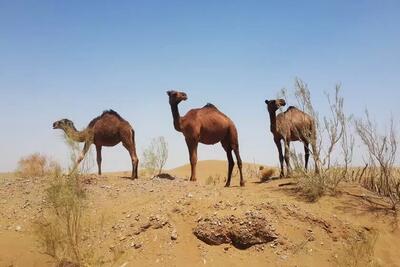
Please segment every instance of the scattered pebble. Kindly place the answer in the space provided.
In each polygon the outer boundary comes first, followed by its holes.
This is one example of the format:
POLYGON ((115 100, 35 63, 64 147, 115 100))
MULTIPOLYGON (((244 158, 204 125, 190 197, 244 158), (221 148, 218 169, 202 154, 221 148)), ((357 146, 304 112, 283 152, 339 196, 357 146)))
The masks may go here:
POLYGON ((171 234, 171 240, 177 240, 178 238, 178 234, 176 230, 177 229, 174 229, 171 234))

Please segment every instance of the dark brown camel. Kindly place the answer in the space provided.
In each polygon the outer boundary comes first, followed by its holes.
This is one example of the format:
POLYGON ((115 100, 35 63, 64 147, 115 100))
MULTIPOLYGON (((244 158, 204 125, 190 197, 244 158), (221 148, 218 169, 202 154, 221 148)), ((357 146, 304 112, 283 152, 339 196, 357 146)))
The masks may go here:
POLYGON ((268 110, 270 118, 270 129, 274 137, 274 141, 277 147, 279 153, 280 167, 281 167, 280 176, 283 177, 284 173, 283 160, 285 159, 288 175, 289 177, 291 173, 289 160, 290 150, 290 141, 300 141, 304 144, 305 156, 305 168, 307 171, 310 153, 309 144, 311 144, 314 157, 316 164, 315 168, 318 173, 318 164, 315 156, 316 148, 316 131, 314 119, 311 116, 292 106, 288 108, 285 112, 276 115, 276 111, 281 107, 286 105, 285 100, 281 99, 275 100, 265 100, 268 110), (281 140, 284 140, 285 150, 285 155, 283 156, 281 140))
POLYGON ((101 175, 101 163, 102 159, 101 152, 102 146, 114 146, 121 142, 128 151, 130 155, 132 163, 132 179, 138 178, 138 159, 135 146, 135 133, 131 125, 116 112, 112 110, 102 112, 102 114, 91 121, 86 129, 82 131, 77 131, 72 121, 65 119, 60 120, 53 123, 53 129, 62 129, 68 137, 77 142, 84 142, 84 148, 74 167, 74 171, 80 162, 81 162, 88 151, 91 144, 95 144, 97 154, 98 174, 101 175))
POLYGON ((234 162, 232 154, 232 149, 234 152, 236 157, 240 175, 240 185, 244 187, 244 182, 242 172, 242 163, 239 152, 238 136, 236 128, 234 124, 226 115, 221 112, 212 104, 208 104, 202 108, 190 110, 185 116, 180 117, 178 105, 181 101, 187 100, 187 96, 185 92, 168 91, 169 101, 172 111, 174 127, 178 132, 182 132, 185 137, 189 152, 191 167, 191 176, 190 181, 196 181, 197 146, 199 142, 204 144, 211 145, 220 142, 226 152, 228 161, 228 175, 225 187, 230 187, 231 178, 234 162))

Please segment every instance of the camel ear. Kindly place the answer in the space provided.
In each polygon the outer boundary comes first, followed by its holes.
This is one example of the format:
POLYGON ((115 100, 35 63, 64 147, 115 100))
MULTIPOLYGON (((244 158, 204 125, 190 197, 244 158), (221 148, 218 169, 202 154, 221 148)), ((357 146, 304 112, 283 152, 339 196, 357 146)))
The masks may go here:
POLYGON ((177 92, 172 90, 171 91, 167 91, 168 96, 173 96, 177 94, 177 92))
POLYGON ((265 100, 265 102, 268 106, 269 103, 269 100, 265 100))

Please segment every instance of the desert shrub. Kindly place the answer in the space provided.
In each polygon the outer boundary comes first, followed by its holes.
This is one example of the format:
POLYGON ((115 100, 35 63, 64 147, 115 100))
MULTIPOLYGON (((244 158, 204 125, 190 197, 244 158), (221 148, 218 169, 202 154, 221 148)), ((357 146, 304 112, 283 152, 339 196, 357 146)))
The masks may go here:
POLYGON ((60 174, 62 170, 60 166, 56 161, 52 160, 46 156, 38 153, 35 153, 22 158, 18 162, 16 173, 17 171, 18 176, 25 177, 42 177, 48 175, 55 175, 60 174))
POLYGON ((395 167, 397 153, 398 141, 397 133, 392 119, 389 129, 385 132, 380 132, 376 123, 373 122, 369 115, 368 111, 365 111, 365 119, 358 119, 355 124, 357 132, 362 142, 368 151, 367 166, 364 173, 365 177, 361 182, 366 188, 375 192, 382 196, 388 197, 392 205, 392 209, 395 210, 400 200, 400 177, 397 176, 398 172, 395 167))
MULTIPOLYGON (((341 88, 340 84, 336 85, 333 98, 326 92, 326 97, 330 112, 321 119, 312 104, 310 92, 306 83, 296 78, 294 94, 297 100, 299 108, 313 118, 316 131, 316 137, 310 132, 297 133, 307 137, 310 144, 314 142, 316 147, 315 152, 310 148, 310 159, 314 159, 316 173, 305 172, 304 167, 303 154, 298 153, 294 150, 291 151, 291 160, 294 165, 294 170, 300 175, 299 188, 309 200, 316 200, 327 191, 335 193, 340 182, 346 179, 353 156, 354 138, 349 131, 349 127, 352 117, 345 114, 344 107, 344 99, 340 93, 341 88)), ((286 91, 282 91, 283 97, 286 97, 286 91)))
POLYGON ((37 234, 46 254, 51 256, 60 262, 66 259, 79 264, 83 262, 83 258, 81 245, 82 231, 82 217, 84 210, 84 201, 85 195, 80 184, 78 176, 56 176, 46 191, 46 213, 37 223, 37 234))
MULTIPOLYGON (((92 239, 87 236, 94 231, 94 226, 85 224, 86 206, 86 197, 82 181, 83 176, 78 171, 73 171, 67 175, 62 175, 54 172, 48 179, 49 184, 45 192, 45 200, 43 203, 43 213, 40 219, 36 223, 36 234, 43 249, 43 252, 54 258, 57 263, 61 266, 67 263, 71 266, 86 266, 96 262, 93 258, 92 246, 87 245, 92 239)), ((71 153, 76 151, 76 147, 70 147, 71 153)), ((71 155, 72 162, 71 165, 75 164, 73 159, 74 155, 71 155)))
POLYGON ((166 162, 168 157, 168 145, 164 138, 165 137, 159 137, 152 140, 149 146, 143 152, 143 156, 142 165, 148 172, 152 177, 161 174, 166 162))

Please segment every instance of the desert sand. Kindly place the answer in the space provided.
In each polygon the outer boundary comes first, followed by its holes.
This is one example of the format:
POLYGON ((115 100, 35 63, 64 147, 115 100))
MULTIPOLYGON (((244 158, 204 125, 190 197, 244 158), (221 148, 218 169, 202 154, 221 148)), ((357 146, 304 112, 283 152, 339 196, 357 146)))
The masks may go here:
MULTIPOLYGON (((240 188, 236 170, 230 188, 223 188, 227 167, 226 161, 203 161, 198 163, 198 182, 189 182, 190 166, 186 165, 166 172, 176 177, 174 180, 144 177, 134 180, 123 178, 130 173, 107 173, 102 176, 87 175, 83 183, 87 194, 86 225, 90 225, 91 232, 81 238, 92 248, 92 258, 98 260, 98 264, 104 266, 352 266, 400 266, 398 247, 400 240, 399 219, 384 206, 371 204, 365 197, 378 198, 357 185, 343 184, 336 196, 325 196, 315 203, 306 202, 290 185, 295 179, 277 179, 261 182, 258 177, 251 176, 249 171, 245 171, 246 187, 240 188), (197 238, 193 233, 198 224, 208 222, 224 228, 225 218, 236 218, 243 227, 252 227, 251 219, 261 217, 277 237, 271 242, 251 246, 245 249, 237 248, 231 244, 209 245, 197 238)), ((54 260, 45 254, 39 244, 34 225, 43 211, 42 207, 49 178, 20 178, 10 174, 1 174, 0 179, 0 266, 54 266, 54 260)), ((251 169, 252 164, 246 164, 243 169, 251 169)))

